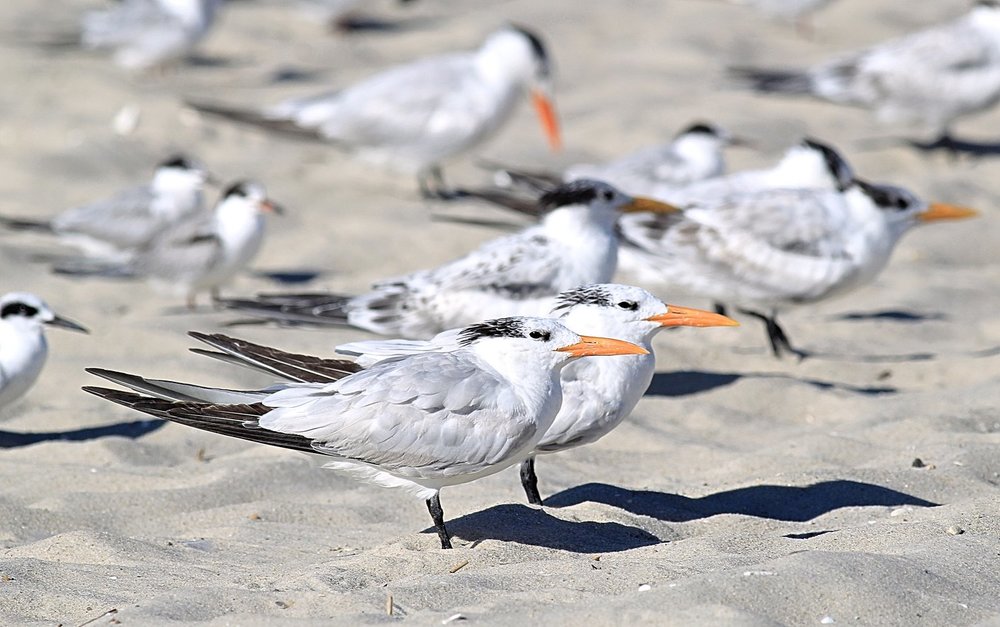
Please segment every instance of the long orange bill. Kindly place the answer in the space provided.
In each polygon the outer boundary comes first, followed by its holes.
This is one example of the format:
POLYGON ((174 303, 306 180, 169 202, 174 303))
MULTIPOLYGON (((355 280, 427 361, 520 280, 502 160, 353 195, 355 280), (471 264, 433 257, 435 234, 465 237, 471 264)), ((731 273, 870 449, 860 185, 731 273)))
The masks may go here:
POLYGON ((271 212, 277 215, 282 215, 286 213, 286 211, 283 206, 270 200, 265 200, 260 203, 261 210, 271 212))
POLYGON ((650 353, 645 349, 632 343, 603 337, 581 336, 581 342, 555 349, 560 352, 565 352, 577 357, 623 355, 644 355, 650 353))
POLYGON ((645 197, 634 197, 631 201, 620 209, 624 213, 656 213, 660 214, 671 213, 682 211, 681 207, 645 197))
POLYGON ((978 215, 977 211, 969 208, 942 203, 931 203, 928 208, 916 216, 920 221, 927 222, 942 220, 964 219, 978 215))
POLYGON ((553 102, 543 91, 536 89, 531 92, 532 101, 544 132, 553 151, 560 151, 562 144, 559 123, 553 102))
POLYGON ((665 327, 676 327, 680 326, 697 327, 739 326, 738 322, 721 314, 692 308, 668 305, 668 311, 662 314, 658 314, 646 319, 652 322, 656 322, 665 327))

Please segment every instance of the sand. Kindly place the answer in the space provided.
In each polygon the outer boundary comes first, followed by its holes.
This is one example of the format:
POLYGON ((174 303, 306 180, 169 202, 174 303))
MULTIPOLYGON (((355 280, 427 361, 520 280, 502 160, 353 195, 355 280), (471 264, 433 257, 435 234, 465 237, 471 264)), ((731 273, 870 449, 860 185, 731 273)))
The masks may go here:
MULTIPOLYGON (((9 0, 0 7, 5 36, 0 51, 0 195, 4 214, 43 216, 144 178, 157 160, 178 148, 203 158, 221 178, 258 177, 292 213, 274 221, 254 270, 323 270, 308 289, 361 290, 373 279, 446 261, 494 234, 486 229, 430 221, 434 207, 416 198, 413 181, 370 169, 328 149, 200 120, 181 106, 182 96, 254 104, 340 85, 420 54, 474 45, 497 24, 513 18, 545 32, 557 62, 567 150, 551 156, 527 107, 478 155, 521 164, 550 166, 606 157, 663 139, 695 119, 707 118, 759 141, 759 151, 732 151, 734 169, 769 163, 804 132, 833 141, 869 179, 893 181, 931 198, 979 207, 980 220, 925 228, 908 235, 876 283, 838 300, 783 315, 791 339, 819 355, 800 363, 770 357, 760 325, 669 333, 657 340, 658 375, 632 418, 598 444, 537 462, 546 508, 526 507, 514 470, 444 492, 442 501, 457 549, 440 551, 422 502, 318 469, 319 459, 162 424, 78 391, 95 382, 82 368, 96 366, 230 386, 261 386, 267 379, 189 354, 188 330, 218 331, 229 318, 205 307, 192 314, 144 285, 56 278, 22 256, 38 240, 0 234, 2 288, 35 290, 62 314, 89 325, 91 336, 52 331, 50 362, 34 389, 0 418, 0 624, 250 625, 410 623, 526 624, 964 625, 1000 622, 1000 384, 1000 265, 995 200, 1000 192, 1000 162, 920 155, 898 145, 867 146, 866 139, 894 134, 861 112, 812 102, 761 98, 726 88, 720 70, 726 63, 812 61, 961 13, 967 2, 840 2, 817 16, 813 41, 742 8, 701 0, 607 2, 552 1, 372 3, 371 12, 404 22, 406 30, 339 38, 275 3, 232 2, 198 63, 160 76, 129 79, 102 57, 24 46, 10 31, 67 29, 79 12, 101 2, 9 0), (141 111, 135 132, 119 136, 111 122, 126 105, 141 111)), ((291 350, 321 353, 364 334, 243 327, 229 332, 291 350)), ((957 132, 979 139, 995 138, 1000 112, 961 121, 957 132)), ((487 180, 469 158, 447 172, 464 184, 487 180)), ((248 274, 229 294, 288 288, 248 274)), ((705 307, 697 297, 670 292, 667 301, 705 307)))

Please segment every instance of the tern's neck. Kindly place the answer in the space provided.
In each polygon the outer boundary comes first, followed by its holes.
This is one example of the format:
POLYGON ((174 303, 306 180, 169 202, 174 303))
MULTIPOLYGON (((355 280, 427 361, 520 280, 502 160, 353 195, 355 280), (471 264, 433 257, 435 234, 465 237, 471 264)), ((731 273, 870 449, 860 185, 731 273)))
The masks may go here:
POLYGON ((596 209, 580 205, 574 205, 555 209, 543 217, 542 223, 547 233, 560 240, 572 239, 584 234, 599 233, 613 235, 617 216, 615 211, 596 209))
POLYGON ((260 212, 243 199, 227 199, 216 208, 215 217, 215 223, 216 233, 225 248, 230 249, 238 249, 259 241, 264 229, 264 218, 260 212))
POLYGON ((691 171, 701 173, 701 179, 721 175, 725 169, 724 158, 722 152, 722 142, 718 137, 705 133, 693 133, 684 135, 674 141, 674 150, 690 167, 691 171))
POLYGON ((202 199, 202 176, 194 172, 174 170, 161 170, 155 174, 152 184, 154 195, 163 202, 154 202, 151 208, 154 213, 170 214, 165 217, 171 217, 176 214, 183 214, 201 205, 202 199))
POLYGON ((486 82, 500 86, 517 85, 525 88, 533 79, 535 68, 535 62, 530 46, 524 37, 512 31, 506 30, 492 34, 475 54, 475 63, 478 73, 486 82))
POLYGON ((39 359, 44 360, 47 349, 47 345, 43 330, 39 323, 23 319, 16 320, 3 320, 0 325, 0 380, 21 371, 29 364, 39 359))
POLYGON ((814 151, 796 147, 789 151, 775 167, 768 173, 769 183, 773 186, 778 187, 801 188, 833 188, 835 184, 824 159, 821 155, 814 151))
POLYGON ((983 6, 976 7, 968 14, 967 18, 974 27, 1000 37, 1000 9, 983 6))
POLYGON ((159 0, 162 7, 168 12, 174 15, 187 25, 206 25, 213 20, 218 0, 159 0))

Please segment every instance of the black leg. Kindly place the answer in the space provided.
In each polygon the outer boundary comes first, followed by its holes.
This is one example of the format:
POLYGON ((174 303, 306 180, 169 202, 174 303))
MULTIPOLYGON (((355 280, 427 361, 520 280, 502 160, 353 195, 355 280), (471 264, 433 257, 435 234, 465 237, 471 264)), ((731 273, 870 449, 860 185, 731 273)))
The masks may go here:
POLYGON ((430 499, 426 500, 426 504, 431 516, 443 549, 453 549, 450 538, 444 524, 443 511, 440 502, 439 493, 430 499))
POLYGON ((521 482, 529 503, 535 505, 543 505, 538 489, 537 478, 534 467, 535 457, 529 457, 522 462, 520 468, 520 476, 521 482))
POLYGON ((713 305, 714 310, 717 314, 725 316, 727 315, 727 308, 725 304, 718 302, 714 302, 713 305))
POLYGON ((775 311, 769 316, 762 313, 740 308, 740 312, 763 321, 765 325, 769 340, 774 356, 780 358, 783 353, 795 354, 800 360, 808 356, 808 353, 794 348, 783 329, 778 323, 776 317, 777 315, 775 311))

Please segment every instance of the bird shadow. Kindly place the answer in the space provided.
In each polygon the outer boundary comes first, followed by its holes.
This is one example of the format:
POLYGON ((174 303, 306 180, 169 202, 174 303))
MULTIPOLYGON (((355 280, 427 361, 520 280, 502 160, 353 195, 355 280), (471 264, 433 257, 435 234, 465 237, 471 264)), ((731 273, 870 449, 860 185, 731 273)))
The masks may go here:
POLYGON ((904 323, 915 323, 931 321, 944 321, 949 318, 943 312, 933 312, 923 313, 900 310, 880 310, 882 311, 862 312, 847 312, 834 316, 834 320, 853 321, 890 321, 904 323))
POLYGON ((979 157, 996 156, 1000 155, 1000 142, 990 141, 977 141, 965 140, 952 137, 945 137, 930 141, 906 140, 906 144, 919 151, 927 153, 939 151, 947 153, 955 157, 962 156, 979 157))
POLYGON ((742 379, 750 378, 767 379, 783 379, 800 382, 822 390, 839 390, 859 394, 873 396, 898 393, 898 388, 891 386, 857 386, 845 383, 798 377, 779 373, 735 373, 696 371, 657 372, 645 394, 649 396, 682 397, 728 386, 742 379))
POLYGON ((636 514, 671 522, 686 522, 723 514, 736 514, 792 522, 806 522, 829 512, 846 507, 865 507, 870 506, 895 507, 904 506, 935 507, 939 504, 882 486, 850 480, 831 480, 804 486, 760 485, 744 487, 695 498, 653 491, 633 490, 603 483, 590 483, 568 489, 553 495, 544 501, 546 507, 561 508, 588 502, 601 503, 636 514))
POLYGON ((270 270, 262 270, 253 272, 253 276, 284 285, 293 285, 307 283, 315 280, 319 277, 323 275, 324 271, 316 269, 304 268, 302 269, 270 270))
POLYGON ((168 423, 162 420, 141 420, 96 427, 92 427, 74 430, 53 432, 16 432, 0 430, 0 449, 21 447, 49 441, 84 441, 112 436, 117 436, 132 439, 136 439, 159 429, 168 423))
MULTIPOLYGON (((644 530, 614 522, 567 521, 551 515, 543 510, 518 504, 502 504, 447 521, 447 528, 453 536, 475 543, 490 539, 555 549, 578 553, 603 553, 618 552, 663 543, 660 539, 644 530)), ((424 533, 436 533, 432 526, 424 533)))

